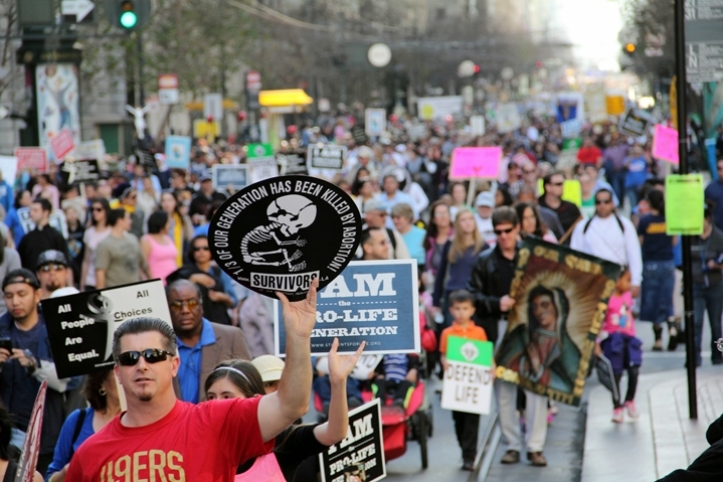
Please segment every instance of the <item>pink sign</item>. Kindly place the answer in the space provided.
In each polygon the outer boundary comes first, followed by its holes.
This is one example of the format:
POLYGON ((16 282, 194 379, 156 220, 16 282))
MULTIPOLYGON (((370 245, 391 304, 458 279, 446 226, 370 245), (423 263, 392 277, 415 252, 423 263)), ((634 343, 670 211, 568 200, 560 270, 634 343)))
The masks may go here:
POLYGON ((17 171, 34 170, 38 172, 45 172, 47 169, 47 152, 44 148, 34 147, 21 147, 15 149, 15 156, 17 159, 17 171))
POLYGON ((502 151, 502 147, 464 147, 454 149, 452 157, 451 171, 449 176, 451 180, 463 180, 476 178, 491 179, 497 179, 499 174, 500 162, 502 151))
POLYGON ((62 129, 50 139, 50 146, 57 160, 61 160, 74 149, 74 140, 71 132, 67 127, 62 129))
POLYGON ((679 145, 678 140, 678 130, 658 124, 654 127, 654 138, 652 152, 654 158, 670 162, 677 165, 679 162, 679 153, 678 149, 679 145))

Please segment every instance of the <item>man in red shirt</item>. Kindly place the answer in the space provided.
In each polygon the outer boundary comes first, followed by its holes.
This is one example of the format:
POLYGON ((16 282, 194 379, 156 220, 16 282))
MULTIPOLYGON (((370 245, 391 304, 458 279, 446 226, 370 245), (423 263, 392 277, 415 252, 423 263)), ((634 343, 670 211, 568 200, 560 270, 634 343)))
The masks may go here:
POLYGON ((180 360, 177 354, 176 337, 170 325, 158 319, 144 318, 130 320, 120 326, 114 336, 113 353, 116 364, 114 369, 125 394, 128 409, 82 445, 72 458, 66 480, 74 482, 154 481, 232 482, 237 466, 249 459, 264 454, 272 449, 274 438, 306 412, 311 389, 310 338, 316 317, 316 279, 305 301, 290 303, 283 294, 278 294, 282 304, 287 337, 286 362, 277 392, 261 397, 221 400, 195 405, 180 401, 175 397, 172 381, 178 371, 180 360))
POLYGON ((578 161, 583 164, 592 164, 600 167, 603 160, 603 152, 595 145, 592 137, 588 137, 583 141, 583 145, 579 150, 577 156, 578 161))

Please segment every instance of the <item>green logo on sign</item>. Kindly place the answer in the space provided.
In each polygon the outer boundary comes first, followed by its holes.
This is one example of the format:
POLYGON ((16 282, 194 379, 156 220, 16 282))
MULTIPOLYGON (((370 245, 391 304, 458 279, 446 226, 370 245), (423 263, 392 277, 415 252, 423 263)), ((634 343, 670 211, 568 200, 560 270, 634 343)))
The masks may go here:
POLYGON ((272 145, 267 143, 261 144, 248 144, 247 157, 251 159, 254 158, 270 157, 273 156, 273 149, 272 145))
POLYGON ((447 358, 449 361, 466 363, 485 366, 492 366, 493 350, 493 344, 490 342, 485 342, 463 338, 462 337, 450 336, 447 341, 447 358))

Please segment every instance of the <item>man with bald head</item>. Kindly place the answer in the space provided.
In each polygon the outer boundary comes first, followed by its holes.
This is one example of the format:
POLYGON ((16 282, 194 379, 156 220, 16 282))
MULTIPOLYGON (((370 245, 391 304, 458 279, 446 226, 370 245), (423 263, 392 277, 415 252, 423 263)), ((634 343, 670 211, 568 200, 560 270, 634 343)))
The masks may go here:
POLYGON ((196 284, 182 278, 170 284, 167 288, 167 298, 173 326, 177 339, 180 364, 178 375, 174 381, 174 386, 177 396, 184 401, 197 403, 206 399, 203 387, 206 379, 211 372, 220 362, 233 359, 251 360, 251 356, 243 333, 240 328, 216 323, 204 318, 201 292, 196 284))

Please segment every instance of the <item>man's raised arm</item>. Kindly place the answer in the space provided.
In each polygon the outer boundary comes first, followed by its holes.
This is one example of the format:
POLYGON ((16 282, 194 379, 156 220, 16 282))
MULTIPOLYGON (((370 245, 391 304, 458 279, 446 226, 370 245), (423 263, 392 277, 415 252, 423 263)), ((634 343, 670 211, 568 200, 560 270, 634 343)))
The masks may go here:
POLYGON ((291 303, 282 293, 277 293, 282 305, 286 337, 286 360, 277 392, 263 396, 258 407, 258 419, 262 437, 265 442, 271 440, 296 420, 306 413, 310 397, 312 378, 310 355, 310 338, 316 319, 316 304, 318 279, 315 279, 305 300, 291 303))

